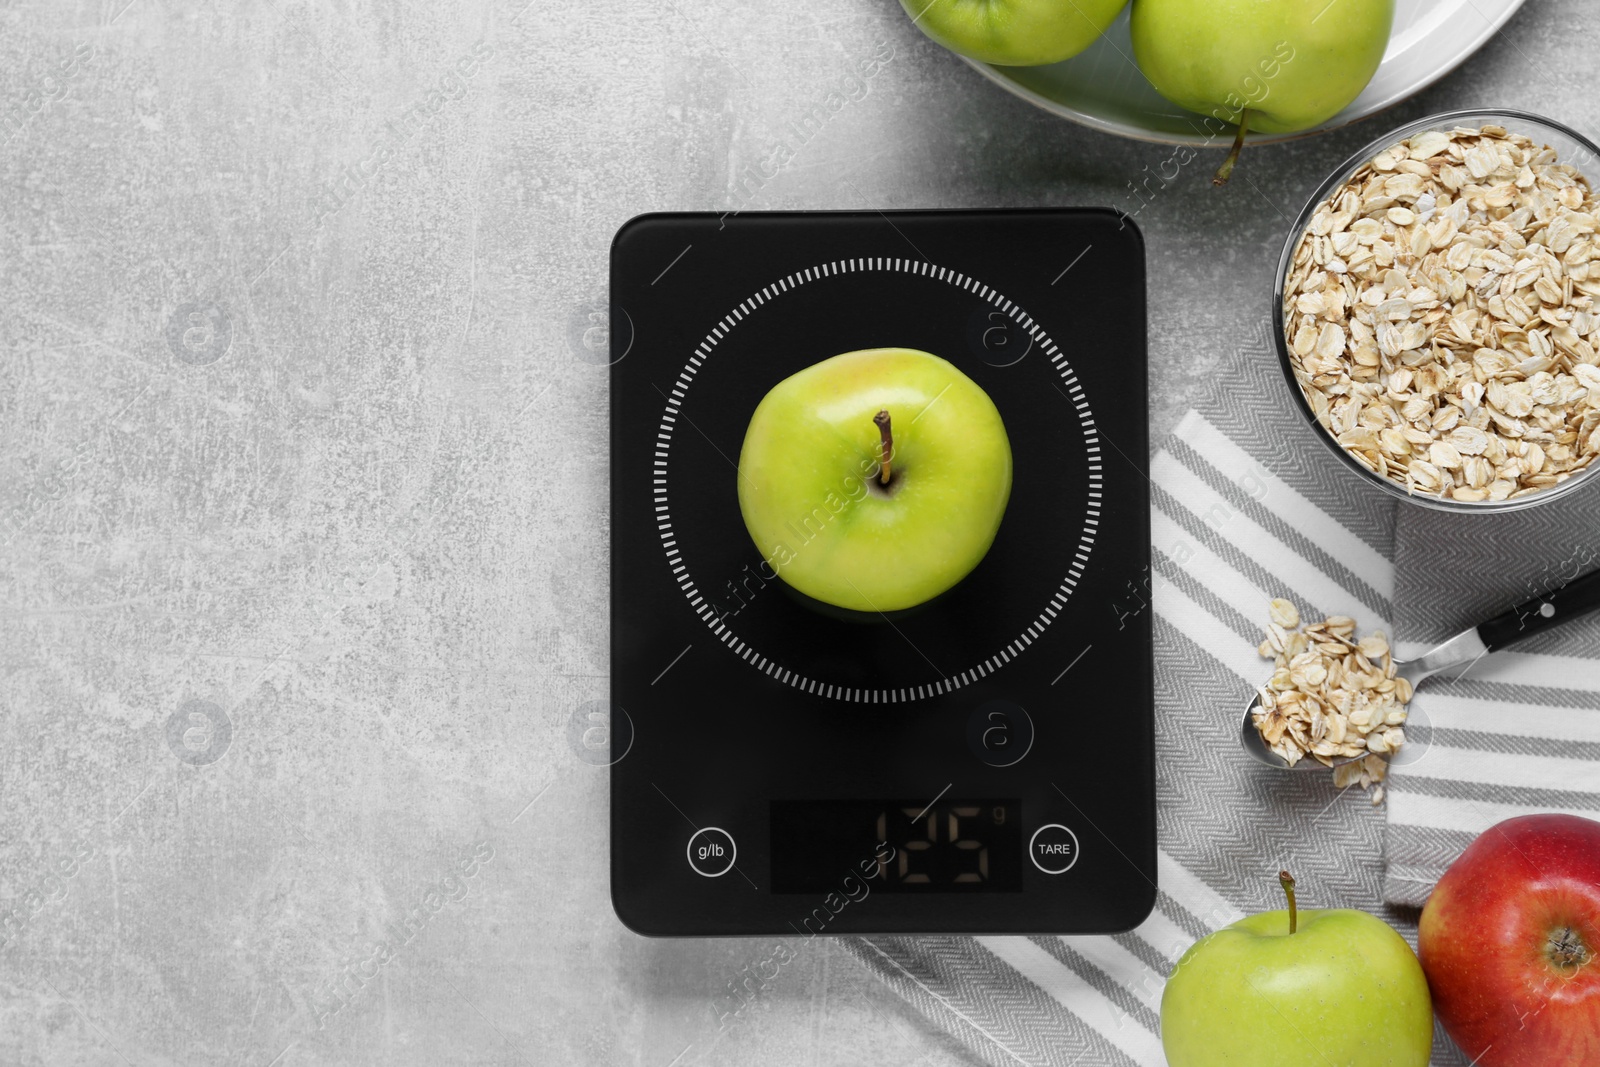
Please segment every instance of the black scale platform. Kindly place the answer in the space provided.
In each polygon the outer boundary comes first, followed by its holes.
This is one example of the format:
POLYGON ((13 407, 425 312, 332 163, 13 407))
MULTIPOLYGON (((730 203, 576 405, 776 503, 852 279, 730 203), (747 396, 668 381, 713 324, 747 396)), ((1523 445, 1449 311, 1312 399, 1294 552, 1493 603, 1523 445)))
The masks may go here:
POLYGON ((611 768, 611 879, 615 911, 632 930, 655 935, 1117 932, 1139 924, 1154 904, 1156 878, 1149 570, 1145 286, 1142 238, 1110 211, 1044 211, 649 215, 628 222, 613 243, 611 284, 612 710, 632 723, 632 746, 611 768), (952 361, 989 393, 1005 421, 1015 459, 1013 493, 998 536, 982 564, 948 595, 903 617, 862 623, 828 616, 799 601, 763 564, 740 518, 736 464, 750 414, 774 383, 842 351, 891 346, 926 350, 952 361))

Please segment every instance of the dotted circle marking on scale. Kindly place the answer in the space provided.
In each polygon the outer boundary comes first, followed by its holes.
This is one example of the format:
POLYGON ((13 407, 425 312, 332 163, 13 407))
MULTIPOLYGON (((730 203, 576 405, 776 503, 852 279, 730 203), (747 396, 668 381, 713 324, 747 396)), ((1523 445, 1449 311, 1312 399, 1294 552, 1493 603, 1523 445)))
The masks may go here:
POLYGON ((838 260, 796 272, 757 291, 723 318, 694 350, 670 390, 659 429, 652 474, 658 530, 672 575, 694 610, 718 639, 745 661, 781 683, 825 698, 864 703, 901 703, 957 691, 994 672, 1022 653, 1050 624, 1069 599, 1090 557, 1100 522, 1103 497, 1103 463, 1098 430, 1079 382, 1061 351, 1021 308, 988 286, 955 270, 900 258, 878 257, 838 260), (1085 523, 1065 578, 1044 609, 1017 638, 978 664, 930 684, 887 689, 843 687, 808 678, 759 653, 721 621, 693 582, 676 541, 668 498, 668 460, 679 413, 694 378, 715 347, 748 315, 770 300, 811 281, 851 272, 898 271, 929 277, 974 293, 1011 317, 1039 344, 1061 377, 1081 423, 1089 462, 1089 485, 1085 523))

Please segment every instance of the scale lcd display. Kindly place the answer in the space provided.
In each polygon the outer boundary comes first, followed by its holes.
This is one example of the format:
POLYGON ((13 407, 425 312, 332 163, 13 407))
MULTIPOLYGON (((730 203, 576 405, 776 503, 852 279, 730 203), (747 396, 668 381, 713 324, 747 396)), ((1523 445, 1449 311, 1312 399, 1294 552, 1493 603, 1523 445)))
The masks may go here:
POLYGON ((1020 891, 1023 854, 1020 801, 1014 798, 940 799, 930 806, 926 800, 775 800, 770 803, 771 884, 773 893, 827 893, 860 884, 864 892, 955 893, 1020 891))

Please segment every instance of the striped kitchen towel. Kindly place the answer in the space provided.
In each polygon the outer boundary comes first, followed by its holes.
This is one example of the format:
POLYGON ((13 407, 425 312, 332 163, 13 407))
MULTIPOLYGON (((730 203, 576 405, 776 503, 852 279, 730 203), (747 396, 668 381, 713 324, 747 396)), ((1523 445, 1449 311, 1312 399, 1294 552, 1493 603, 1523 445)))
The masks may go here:
MULTIPOLYGON (((1160 1066, 1159 1003, 1165 980, 1183 950, 1204 934, 1251 912, 1282 906, 1275 872, 1288 867, 1300 881, 1302 905, 1358 907, 1388 919, 1414 943, 1416 911, 1389 903, 1413 904, 1473 834, 1512 810, 1600 811, 1599 639, 1593 626, 1480 662, 1465 680, 1423 690, 1436 727, 1411 780, 1397 771, 1382 809, 1356 788, 1337 790, 1329 773, 1279 773, 1244 759, 1237 747, 1237 717, 1269 666, 1256 653, 1271 597, 1296 601, 1305 616, 1351 615, 1361 627, 1426 640, 1476 620, 1465 593, 1498 576, 1478 600, 1491 609, 1516 589, 1499 540, 1467 526, 1452 540, 1451 519, 1389 500, 1332 461, 1292 403, 1264 329, 1247 342, 1214 396, 1185 417, 1152 462, 1159 827, 1158 903, 1152 917, 1131 933, 1110 937, 876 937, 851 939, 850 948, 897 991, 989 1064, 1160 1066), (1385 871, 1386 831, 1396 867, 1385 871)), ((1600 524, 1573 525, 1550 514, 1550 527, 1499 528, 1528 582, 1572 553, 1600 524)), ((1440 1034, 1433 1063, 1464 1067, 1468 1061, 1440 1034)))
MULTIPOLYGON (((1406 766, 1392 776, 1388 803, 1386 899, 1420 906, 1446 867, 1482 830, 1506 818, 1535 812, 1564 811, 1600 820, 1600 616, 1593 616, 1488 657, 1457 676, 1430 680, 1415 698, 1408 738, 1418 743, 1406 766)), ((1443 515, 1408 506, 1400 512, 1396 550, 1397 652, 1412 656, 1464 629, 1600 567, 1600 493, 1586 492, 1506 517, 1443 515)))

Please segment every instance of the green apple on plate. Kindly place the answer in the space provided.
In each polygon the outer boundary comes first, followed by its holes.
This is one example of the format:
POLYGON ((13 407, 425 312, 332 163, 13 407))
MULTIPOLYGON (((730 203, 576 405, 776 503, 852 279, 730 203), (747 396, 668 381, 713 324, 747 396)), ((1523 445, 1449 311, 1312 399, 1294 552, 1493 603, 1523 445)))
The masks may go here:
POLYGON ((1217 184, 1226 183, 1248 130, 1281 133, 1313 128, 1350 105, 1367 85, 1384 57, 1394 20, 1394 0, 1133 0, 1130 28, 1134 56, 1147 79, 1165 97, 1183 108, 1237 124, 1238 133, 1232 152, 1217 175, 1217 184))
POLYGON ((1427 1067, 1432 1049, 1433 1021, 1428 983, 1416 956, 1397 932, 1376 917, 1356 910, 1297 910, 1293 878, 1280 872, 1289 908, 1249 916, 1200 940, 1183 955, 1165 989, 1161 1005, 1161 1036, 1169 1067, 1278 1067, 1335 1063, 1339 1067, 1427 1067))
POLYGON ((745 525, 763 559, 790 587, 825 604, 855 612, 886 613, 921 605, 953 587, 984 559, 999 529, 1012 485, 1012 454, 1002 417, 985 391, 950 362, 926 352, 901 347, 847 352, 808 367, 776 384, 758 404, 747 429, 738 463, 738 498, 745 525))
POLYGON ((1033 66, 1058 62, 1080 53, 1101 36, 1127 4, 1128 0, 901 0, 902 6, 925 35, 954 52, 983 62, 1009 66, 1033 66))

